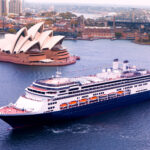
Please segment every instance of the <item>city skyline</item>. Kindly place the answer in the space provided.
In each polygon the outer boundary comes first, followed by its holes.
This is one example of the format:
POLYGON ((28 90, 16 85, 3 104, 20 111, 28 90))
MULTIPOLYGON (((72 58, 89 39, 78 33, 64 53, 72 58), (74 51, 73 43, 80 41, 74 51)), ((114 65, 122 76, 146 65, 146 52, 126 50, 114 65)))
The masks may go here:
MULTIPOLYGON (((71 0, 54 0, 56 1, 50 0, 42 0, 42 3, 74 3, 89 4, 87 3, 95 4, 106 5, 104 4, 109 5, 119 5, 134 6, 150 6, 150 1, 148 0, 141 0, 143 1, 134 0, 130 1, 132 0, 104 0, 106 1, 100 0, 92 0, 94 1, 88 0, 75 0, 77 1, 71 0)), ((26 2, 30 2, 41 3, 41 0, 26 0, 26 2)))

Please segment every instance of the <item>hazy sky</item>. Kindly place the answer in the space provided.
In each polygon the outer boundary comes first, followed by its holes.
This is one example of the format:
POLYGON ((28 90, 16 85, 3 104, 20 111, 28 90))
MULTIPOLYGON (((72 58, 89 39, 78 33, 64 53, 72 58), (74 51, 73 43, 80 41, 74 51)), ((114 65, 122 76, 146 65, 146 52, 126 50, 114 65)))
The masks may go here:
POLYGON ((96 4, 94 3, 103 4, 107 4, 122 5, 131 5, 146 6, 150 6, 150 0, 26 0, 24 1, 33 2, 42 2, 57 3, 84 3, 82 4, 86 3, 84 4, 89 3, 91 3, 96 4))

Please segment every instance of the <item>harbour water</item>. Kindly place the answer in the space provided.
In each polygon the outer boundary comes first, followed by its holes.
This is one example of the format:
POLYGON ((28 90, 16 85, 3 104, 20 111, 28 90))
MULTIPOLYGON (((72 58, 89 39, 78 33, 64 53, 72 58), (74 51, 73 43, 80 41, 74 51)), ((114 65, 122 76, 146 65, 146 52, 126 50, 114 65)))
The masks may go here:
MULTIPOLYGON (((61 125, 51 126, 35 127, 30 129, 16 130, 12 130, 9 125, 0 120, 0 150, 47 150, 55 150, 59 149, 64 150, 125 150, 150 150, 150 101, 145 102, 120 109, 111 111, 107 113, 66 123, 61 125)), ((117 40, 113 41, 109 40, 83 41, 67 41, 64 41, 63 45, 68 48, 70 53, 80 56, 82 59, 75 64, 63 67, 60 67, 63 76, 71 77, 94 74, 98 72, 103 68, 110 67, 113 59, 118 57, 121 61, 127 59, 131 62, 131 64, 150 69, 150 46, 146 45, 139 45, 129 41, 117 40)), ((24 88, 31 84, 34 80, 44 78, 50 77, 55 74, 57 67, 39 67, 25 66, 7 63, 0 62, 0 106, 6 105, 11 102, 15 102, 19 95, 24 92, 24 88)))

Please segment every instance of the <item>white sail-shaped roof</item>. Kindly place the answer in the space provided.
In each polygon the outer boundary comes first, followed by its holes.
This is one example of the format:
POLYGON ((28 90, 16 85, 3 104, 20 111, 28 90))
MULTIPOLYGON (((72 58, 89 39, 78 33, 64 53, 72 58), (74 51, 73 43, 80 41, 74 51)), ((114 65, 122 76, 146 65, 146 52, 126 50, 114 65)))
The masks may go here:
POLYGON ((43 46, 44 43, 53 35, 53 31, 51 30, 50 30, 43 32, 40 36, 39 41, 41 46, 43 46))
POLYGON ((26 51, 31 50, 29 49, 36 45, 38 44, 39 46, 39 51, 41 49, 40 44, 39 42, 34 40, 35 41, 29 41, 22 47, 20 51, 24 52, 28 52, 26 51))
POLYGON ((13 53, 16 46, 17 46, 18 42, 22 41, 25 36, 27 36, 27 31, 26 27, 25 27, 21 29, 15 34, 7 34, 5 35, 5 39, 0 40, 0 42, 1 44, 2 43, 1 45, 0 43, 0 46, 0 48, 4 51, 9 51, 9 53, 13 53), (5 44, 3 43, 7 43, 8 44, 5 44))
POLYGON ((32 26, 28 31, 26 27, 21 28, 16 34, 6 34, 4 39, 0 39, 0 51, 1 51, 13 54, 17 54, 22 52, 26 52, 32 48, 33 46, 34 48, 32 49, 36 49, 35 47, 36 47, 35 45, 37 45, 37 50, 38 50, 39 47, 39 51, 43 49, 48 49, 50 50, 62 40, 64 39, 64 36, 53 36, 53 32, 52 30, 44 31, 43 33, 44 26, 44 22, 40 22, 33 26, 32 26))
POLYGON ((20 42, 25 36, 29 35, 27 33, 27 29, 28 28, 24 27, 18 31, 15 36, 14 41, 10 50, 10 53, 13 53, 15 48, 19 41, 20 42))
POLYGON ((43 31, 44 26, 44 22, 39 22, 41 23, 38 23, 33 26, 28 30, 28 34, 32 36, 32 39, 36 39, 34 38, 36 37, 38 33, 42 33, 43 31))
POLYGON ((48 42, 44 45, 43 45, 42 49, 51 49, 58 43, 66 37, 63 36, 55 36, 51 37, 49 41, 46 41, 48 42))
POLYGON ((31 39, 31 35, 26 36, 25 38, 21 39, 19 39, 18 43, 15 48, 14 51, 14 53, 19 53, 21 49, 23 46, 24 45, 27 43, 28 40, 30 42, 32 38, 31 39))
POLYGON ((11 48, 12 50, 13 44, 15 41, 15 35, 13 34, 6 34, 5 37, 5 39, 1 39, 0 42, 0 47, 1 51, 9 52, 10 53, 11 48), (9 43, 9 44, 8 45, 8 43, 9 43))

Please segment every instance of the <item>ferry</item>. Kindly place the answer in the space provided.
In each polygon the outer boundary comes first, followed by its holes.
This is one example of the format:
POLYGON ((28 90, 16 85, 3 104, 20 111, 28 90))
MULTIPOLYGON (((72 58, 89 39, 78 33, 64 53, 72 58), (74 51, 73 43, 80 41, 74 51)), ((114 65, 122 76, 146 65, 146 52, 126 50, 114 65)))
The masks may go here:
POLYGON ((128 59, 121 63, 118 59, 114 59, 113 64, 111 68, 104 69, 103 68, 101 72, 94 75, 85 76, 69 78, 61 77, 61 72, 59 71, 56 72, 56 76, 46 79, 35 80, 32 84, 25 89, 25 94, 19 97, 17 101, 6 106, 0 107, 0 118, 14 128, 26 127, 41 124, 51 124, 79 118, 100 113, 103 112, 112 110, 112 109, 124 106, 143 101, 150 100, 150 71, 143 69, 139 69, 135 66, 129 65, 128 59))

